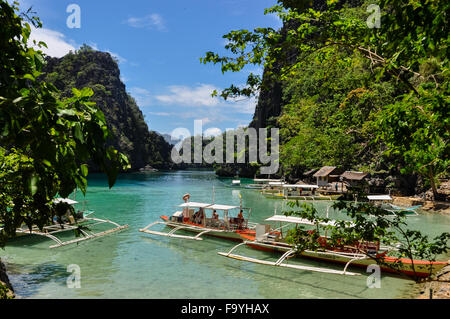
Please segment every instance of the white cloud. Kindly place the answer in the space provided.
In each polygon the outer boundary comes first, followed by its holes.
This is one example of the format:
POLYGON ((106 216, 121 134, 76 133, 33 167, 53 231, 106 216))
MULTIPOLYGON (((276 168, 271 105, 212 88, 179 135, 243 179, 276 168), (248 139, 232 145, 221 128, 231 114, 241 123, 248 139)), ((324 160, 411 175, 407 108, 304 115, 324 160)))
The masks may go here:
MULTIPOLYGON (((212 96, 213 91, 221 92, 222 89, 210 84, 199 84, 195 86, 175 85, 167 87, 168 94, 152 95, 147 89, 136 87, 130 88, 129 90, 131 94, 138 102, 140 106, 161 105, 161 104, 169 106, 183 106, 189 108, 203 108, 212 109, 212 112, 218 113, 218 109, 226 109, 223 111, 227 111, 231 109, 236 113, 247 114, 253 114, 256 106, 256 100, 254 97, 248 98, 240 98, 224 100, 222 98, 212 96)), ((195 111, 188 113, 198 117, 198 110, 193 110, 195 111)))
POLYGON ((164 112, 148 112, 148 114, 158 116, 170 116, 174 115, 172 113, 164 112))
POLYGON ((212 85, 206 84, 201 84, 196 87, 180 86, 170 86, 169 89, 170 94, 166 95, 160 95, 156 96, 156 99, 161 102, 167 104, 172 104, 188 106, 215 106, 219 104, 219 98, 211 96, 212 92, 219 89, 212 85))
POLYGON ((208 117, 203 117, 205 118, 199 119, 202 121, 202 125, 204 125, 213 121, 208 117))
POLYGON ((114 58, 118 60, 117 61, 120 63, 124 63, 128 61, 127 60, 118 54, 110 51, 108 50, 104 51, 111 54, 110 55, 114 58))
POLYGON ((211 84, 199 84, 195 86, 175 85, 167 87, 168 94, 152 94, 149 90, 138 87, 133 87, 129 89, 130 94, 136 99, 138 106, 142 107, 155 106, 161 107, 166 106, 169 111, 161 110, 147 114, 158 116, 171 116, 184 119, 201 119, 204 125, 210 123, 215 123, 227 121, 236 121, 235 115, 242 114, 249 115, 253 115, 255 110, 256 102, 256 98, 240 98, 224 100, 218 97, 212 97, 211 95, 214 90, 221 91, 221 89, 211 84))
POLYGON ((255 97, 250 97, 252 98, 246 98, 231 100, 227 102, 229 106, 235 109, 237 113, 250 114, 254 114, 255 109, 256 105, 257 102, 255 97))
POLYGON ((72 41, 66 40, 65 35, 59 32, 52 30, 44 28, 36 28, 33 26, 31 26, 31 32, 29 40, 29 45, 41 50, 46 54, 50 56, 59 58, 65 55, 71 51, 75 51, 79 46, 72 41), (32 43, 34 39, 37 43, 41 41, 45 42, 48 48, 43 47, 39 48, 32 43))
POLYGON ((135 87, 129 88, 129 92, 133 98, 135 98, 136 101, 139 107, 151 106, 152 102, 152 97, 151 93, 147 90, 143 88, 135 87))
POLYGON ((166 28, 164 20, 161 15, 157 14, 158 13, 153 13, 141 18, 137 17, 131 17, 126 20, 125 23, 132 27, 137 28, 143 28, 156 29, 160 31, 166 31, 166 28))
MULTIPOLYGON (((50 56, 60 58, 64 56, 70 52, 68 51, 76 51, 80 46, 72 40, 67 40, 65 35, 63 33, 49 29, 43 28, 37 28, 31 25, 31 32, 28 44, 36 49, 40 49, 46 54, 50 56), (43 42, 47 45, 47 48, 43 47, 39 48, 38 46, 33 44, 33 41, 36 41, 36 43, 43 42)), ((128 61, 118 54, 109 50, 100 50, 95 42, 88 45, 93 49, 97 51, 101 51, 110 53, 112 57, 116 58, 119 63, 124 63, 128 61)))
POLYGON ((102 50, 98 47, 97 43, 90 42, 89 45, 93 50, 98 51, 106 52, 108 53, 120 63, 124 63, 128 61, 127 60, 118 54, 107 49, 106 50, 102 50))
POLYGON ((204 136, 208 137, 212 137, 217 136, 222 134, 222 130, 218 128, 209 128, 205 130, 203 134, 204 134, 204 136))

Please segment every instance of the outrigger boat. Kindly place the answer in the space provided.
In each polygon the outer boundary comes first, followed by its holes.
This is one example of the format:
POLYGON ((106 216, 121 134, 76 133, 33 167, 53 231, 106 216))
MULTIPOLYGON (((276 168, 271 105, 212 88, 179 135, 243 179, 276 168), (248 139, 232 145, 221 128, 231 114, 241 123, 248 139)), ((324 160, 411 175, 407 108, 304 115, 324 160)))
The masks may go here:
POLYGON ((196 240, 203 240, 202 235, 210 236, 237 241, 243 241, 241 235, 255 236, 255 223, 248 222, 251 214, 251 209, 239 206, 235 206, 207 203, 187 202, 189 198, 187 193, 184 198, 186 202, 182 204, 178 206, 182 210, 178 210, 170 216, 159 216, 163 220, 154 222, 139 231, 149 234, 177 238, 196 240), (173 229, 168 232, 150 230, 157 225, 164 225, 173 229), (185 231, 197 234, 193 236, 178 234, 179 231, 185 231), (232 211, 239 211, 236 217, 232 217, 232 211), (247 218, 244 217, 244 211, 247 212, 247 218))
POLYGON ((269 182, 261 191, 262 195, 269 198, 269 197, 274 196, 282 196, 282 192, 281 192, 283 185, 287 185, 286 184, 285 182, 269 182))
MULTIPOLYGON (((16 229, 16 233, 18 236, 35 235, 49 238, 57 243, 48 247, 51 248, 56 248, 76 243, 87 240, 101 237, 128 228, 128 225, 121 225, 109 220, 91 217, 89 217, 95 213, 93 211, 83 210, 75 213, 77 217, 76 221, 69 211, 59 221, 55 218, 49 225, 45 226, 40 230, 37 226, 33 226, 30 231, 28 226, 24 225, 16 229), (65 233, 69 231, 78 231, 82 236, 75 239, 65 241, 57 237, 58 234, 65 233), (103 224, 109 224, 115 227, 113 228, 98 232, 93 232, 90 228, 103 224)), ((64 203, 72 206, 79 203, 77 201, 65 198, 58 198, 53 201, 55 204, 64 203)), ((0 232, 2 229, 0 226, 0 232)))
MULTIPOLYGON (((255 236, 249 235, 243 235, 244 242, 235 246, 228 252, 218 252, 219 255, 238 260, 267 265, 285 267, 295 269, 343 275, 358 275, 358 273, 346 271, 350 265, 362 267, 366 268, 370 265, 377 264, 375 257, 384 262, 379 265, 381 270, 392 273, 399 272, 410 276, 415 274, 418 277, 427 277, 438 272, 449 263, 447 262, 432 262, 387 256, 389 252, 396 249, 396 247, 380 246, 380 243, 368 242, 359 242, 352 246, 347 246, 336 248, 330 247, 327 236, 320 236, 318 240, 322 248, 316 251, 305 250, 299 254, 300 256, 316 260, 341 264, 345 265, 342 271, 338 270, 318 267, 314 267, 285 263, 286 259, 296 256, 296 247, 287 243, 283 235, 283 230, 287 227, 297 227, 297 225, 305 225, 314 226, 315 230, 309 232, 315 232, 318 226, 327 227, 335 225, 335 221, 330 221, 326 223, 315 223, 309 220, 297 217, 280 215, 275 215, 265 220, 269 222, 280 222, 280 227, 272 230, 269 224, 257 225, 255 236), (233 253, 238 248, 244 245, 254 249, 272 252, 277 252, 283 255, 275 262, 238 255, 233 253)), ((353 226, 349 222, 348 227, 353 226)))
POLYGON ((398 213, 402 213, 406 215, 417 215, 419 214, 415 211, 421 207, 421 205, 414 206, 412 207, 402 207, 392 204, 393 198, 389 195, 369 195, 367 197, 370 203, 379 207, 389 212, 393 215, 397 215, 398 213))
POLYGON ((253 184, 249 184, 245 186, 246 188, 253 189, 263 190, 265 188, 269 186, 269 183, 285 183, 280 179, 253 179, 254 183, 253 184))
POLYGON ((316 195, 316 191, 319 187, 316 185, 312 185, 296 184, 292 185, 288 184, 279 184, 275 185, 271 185, 274 186, 269 190, 264 189, 262 193, 266 198, 276 199, 293 200, 335 200, 341 197, 343 195, 328 195, 320 194, 316 195))
POLYGON ((232 180, 232 186, 240 186, 241 185, 241 181, 239 180, 232 180))

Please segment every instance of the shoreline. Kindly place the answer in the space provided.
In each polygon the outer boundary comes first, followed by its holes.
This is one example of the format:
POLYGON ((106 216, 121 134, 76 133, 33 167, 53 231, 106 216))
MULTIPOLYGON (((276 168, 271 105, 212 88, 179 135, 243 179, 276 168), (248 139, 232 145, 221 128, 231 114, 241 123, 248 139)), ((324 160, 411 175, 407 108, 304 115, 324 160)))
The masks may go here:
POLYGON ((414 293, 414 299, 450 299, 450 264, 445 267, 437 274, 436 279, 439 281, 434 281, 422 283, 417 284, 414 293))
POLYGON ((392 196, 393 200, 393 204, 401 206, 409 206, 422 205, 419 210, 425 211, 431 213, 435 213, 450 214, 450 202, 432 201, 420 199, 421 198, 412 197, 392 196))
POLYGON ((9 280, 7 273, 5 264, 3 263, 1 259, 0 260, 0 299, 15 299, 15 295, 14 290, 9 280))
MULTIPOLYGON (((450 259, 449 264, 445 267, 437 274, 436 279, 441 280, 414 284, 412 291, 405 296, 406 298, 417 299, 450 299, 450 259)), ((393 196, 393 204, 398 205, 409 206, 422 205, 421 210, 427 213, 434 214, 441 214, 450 215, 450 202, 429 201, 414 197, 409 197, 393 196)))
MULTIPOLYGON (((450 299, 450 260, 447 260, 449 264, 438 273, 436 278, 441 281, 436 281, 420 283, 416 283, 412 282, 412 287, 396 298, 405 299, 430 299, 430 295, 434 299, 450 299)), ((450 203, 444 202, 426 201, 422 199, 414 197, 410 197, 392 196, 393 202, 397 205, 407 206, 424 205, 419 209, 428 214, 450 214, 450 203)), ((6 298, 17 298, 8 277, 6 267, 0 258, 0 299, 5 298, 5 297, 2 293, 2 286, 6 287, 6 298)))

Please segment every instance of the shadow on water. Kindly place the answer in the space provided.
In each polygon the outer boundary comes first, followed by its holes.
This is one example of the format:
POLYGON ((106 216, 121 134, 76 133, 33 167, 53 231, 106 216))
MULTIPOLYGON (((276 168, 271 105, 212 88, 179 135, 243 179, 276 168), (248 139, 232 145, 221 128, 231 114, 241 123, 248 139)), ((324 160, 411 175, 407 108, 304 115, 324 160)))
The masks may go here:
MULTIPOLYGON (((9 239, 7 243, 7 247, 14 248, 32 247, 35 249, 43 249, 48 250, 51 245, 55 244, 54 241, 44 236, 35 235, 31 234, 23 234, 25 235, 14 237, 16 238, 9 239)), ((70 234, 75 237, 74 231, 66 231, 70 234)))
MULTIPOLYGON (((168 248, 183 256, 183 259, 204 263, 214 263, 212 260, 216 258, 226 258, 216 255, 217 251, 227 251, 232 248, 234 243, 224 242, 219 239, 209 237, 202 242, 192 241, 187 241, 167 238, 167 240, 162 240, 151 237, 142 236, 142 239, 150 244, 168 248)), ((367 287, 354 292, 347 292, 344 290, 334 289, 329 286, 320 285, 313 283, 296 279, 304 274, 309 274, 310 272, 286 269, 279 269, 285 272, 292 272, 296 277, 288 276, 277 276, 273 274, 278 270, 273 266, 274 271, 270 272, 266 272, 249 269, 246 267, 235 266, 230 263, 224 263, 222 266, 224 270, 240 277, 244 274, 248 274, 251 277, 258 276, 268 278, 272 282, 283 282, 316 289, 330 292, 342 297, 366 299, 360 295, 368 289, 367 287)), ((319 267, 337 268, 336 266, 308 260, 301 257, 300 261, 304 264, 311 266, 319 267)), ((335 287, 342 283, 342 278, 333 278, 333 275, 329 275, 326 281, 332 282, 335 287)), ((362 286, 349 281, 344 284, 355 289, 360 288, 362 286)), ((266 256, 261 259, 273 260, 276 255, 268 253, 262 253, 266 256)), ((358 269, 353 271, 365 275, 364 271, 358 269)), ((268 269, 271 267, 265 266, 261 266, 268 269)), ((242 265, 249 264, 242 262, 242 265)))
MULTIPOLYGON (((182 297, 189 293, 202 297, 222 296, 225 292, 243 299, 249 296, 268 298, 294 297, 307 298, 386 298, 399 296, 409 286, 399 276, 382 274, 383 290, 367 288, 366 279, 369 275, 364 268, 353 267, 348 271, 360 272, 362 276, 354 277, 315 273, 236 261, 220 256, 216 252, 227 252, 238 243, 206 236, 200 241, 158 237, 137 232, 153 221, 159 220, 159 215, 174 213, 186 192, 191 194, 192 201, 211 202, 213 197, 212 187, 216 186, 214 197, 216 203, 239 205, 242 195, 242 206, 252 208, 251 222, 265 223, 266 218, 287 208, 283 201, 266 199, 256 190, 228 187, 229 180, 219 180, 212 172, 192 171, 143 174, 129 174, 120 176, 115 187, 110 190, 103 175, 89 177, 89 188, 86 198, 89 202, 89 208, 100 216, 122 224, 130 224, 128 230, 91 241, 86 241, 78 247, 68 246, 49 251, 53 241, 39 236, 30 236, 16 239, 8 244, 3 255, 11 270, 13 285, 18 286, 18 296, 25 297, 113 297, 125 295, 159 297, 182 297), (79 264, 83 271, 83 290, 64 293, 67 273, 65 268, 65 264, 79 264), (203 272, 203 276, 197 280, 185 280, 198 272, 203 272)), ((410 220, 419 229, 432 233, 448 230, 450 220, 447 216, 421 215, 418 220, 410 220)), ((255 256, 277 260, 280 255, 260 252, 246 247, 240 247, 249 251, 236 252, 250 257, 255 256)), ((331 268, 333 264, 300 258, 289 262, 331 268)), ((329 203, 318 203, 314 204, 324 215, 329 203)), ((330 215, 341 218, 344 214, 330 210, 330 215)), ((83 197, 77 193, 77 199, 81 202, 83 197)))
POLYGON ((185 254, 187 250, 195 252, 202 255, 209 251, 216 251, 218 247, 231 247, 226 243, 222 240, 210 237, 201 241, 189 240, 182 240, 174 238, 163 238, 166 240, 163 240, 144 235, 140 236, 144 241, 156 246, 168 248, 177 252, 185 254), (204 243, 209 243, 205 246, 204 243))
MULTIPOLYGON (((249 274, 262 276, 274 280, 291 284, 296 284, 305 286, 334 293, 340 297, 345 296, 353 298, 366 299, 371 297, 365 297, 364 294, 375 289, 369 287, 366 280, 373 272, 368 272, 363 268, 356 266, 349 266, 348 271, 356 273, 360 275, 355 277, 351 276, 327 274, 323 274, 327 282, 332 284, 325 286, 310 282, 298 280, 302 275, 317 274, 313 272, 255 264, 256 267, 263 267, 267 269, 273 268, 273 271, 259 271, 254 268, 241 267, 229 264, 223 266, 235 272, 244 272, 249 274), (295 274, 293 276, 277 276, 273 274, 278 270, 279 272, 295 274), (360 281, 356 282, 355 279, 363 279, 364 284, 362 286, 360 281), (332 287, 342 287, 342 290, 337 289, 332 287), (347 288, 353 288, 350 292, 347 288)), ((338 270, 343 270, 344 265, 313 260, 306 258, 298 257, 290 260, 286 263, 338 270)), ((381 280, 394 280, 400 282, 413 284, 413 282, 405 277, 386 272, 381 272, 381 280)), ((249 249, 251 251, 258 253, 258 256, 251 256, 262 260, 271 261, 275 261, 282 255, 269 252, 256 251, 249 249)), ((246 257, 251 255, 244 254, 246 257)), ((243 263, 249 265, 252 263, 243 263)))
POLYGON ((31 297, 39 291, 41 284, 47 284, 50 282, 57 284, 58 286, 65 287, 69 274, 66 267, 62 265, 51 263, 47 263, 36 265, 23 265, 11 264, 7 263, 9 279, 19 298, 24 298, 31 297))
MULTIPOLYGON (((227 265, 226 267, 235 271, 245 272, 251 274, 266 277, 281 282, 285 282, 290 284, 294 283, 299 285, 306 286, 316 289, 325 290, 336 293, 336 295, 340 296, 344 295, 349 297, 361 299, 366 299, 359 294, 363 291, 352 293, 348 293, 343 290, 339 290, 331 288, 328 286, 322 286, 308 282, 295 279, 291 277, 288 278, 284 277, 278 276, 264 272, 256 271, 258 270, 244 269, 231 265, 227 265)), ((310 273, 306 271, 292 270, 298 272, 296 277, 300 277, 303 274, 310 273)), ((339 282, 341 280, 327 279, 331 281, 339 282)), ((365 291, 366 289, 362 290, 365 291)))

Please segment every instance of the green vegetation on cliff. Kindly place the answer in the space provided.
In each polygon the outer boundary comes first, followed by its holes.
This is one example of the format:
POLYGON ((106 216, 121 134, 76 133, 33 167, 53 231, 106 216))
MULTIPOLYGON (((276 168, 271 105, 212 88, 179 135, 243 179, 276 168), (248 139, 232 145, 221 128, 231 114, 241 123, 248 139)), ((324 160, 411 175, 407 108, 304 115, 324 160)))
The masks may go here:
POLYGON ((219 64, 223 72, 236 72, 251 64, 264 66, 263 77, 250 74, 246 87, 231 86, 219 94, 224 98, 240 96, 260 95, 251 127, 280 127, 280 162, 283 175, 300 176, 306 169, 329 165, 335 165, 347 169, 359 169, 371 172, 386 171, 398 176, 408 174, 420 175, 437 197, 437 178, 448 176, 450 163, 448 142, 450 137, 449 124, 450 118, 448 40, 449 29, 448 16, 450 5, 447 1, 429 1, 425 3, 410 0, 394 1, 297 1, 279 0, 279 5, 267 9, 266 13, 276 14, 283 20, 283 29, 261 28, 231 31, 223 37, 229 41, 226 47, 231 53, 228 57, 208 51, 201 62, 219 64), (379 21, 376 13, 379 8, 379 21))
POLYGON ((31 31, 30 22, 36 27, 42 27, 39 19, 18 14, 18 8, 3 0, 0 0, 0 46, 2 50, 0 61, 2 68, 0 77, 0 247, 9 238, 15 236, 16 229, 25 224, 30 228, 35 225, 42 229, 57 214, 55 205, 52 201, 56 196, 67 197, 77 188, 85 193, 87 188, 88 162, 95 164, 101 171, 106 173, 110 188, 114 185, 119 172, 129 167, 127 157, 106 143, 111 136, 105 121, 105 116, 90 99, 94 92, 89 88, 77 89, 71 87, 71 93, 63 98, 55 86, 39 79, 42 75, 42 68, 45 62, 42 52, 27 45, 31 31))
POLYGON ((112 145, 122 152, 127 155, 133 170, 139 169, 149 165, 156 167, 166 167, 170 162, 170 153, 171 147, 160 134, 149 130, 142 113, 133 97, 128 94, 125 87, 120 78, 120 72, 117 61, 108 53, 94 50, 85 44, 76 52, 72 52, 61 58, 47 58, 47 62, 44 68, 45 76, 45 81, 53 83, 57 89, 61 91, 62 96, 69 96, 72 88, 90 87, 94 93, 91 99, 105 115, 106 122, 113 135, 112 145))

